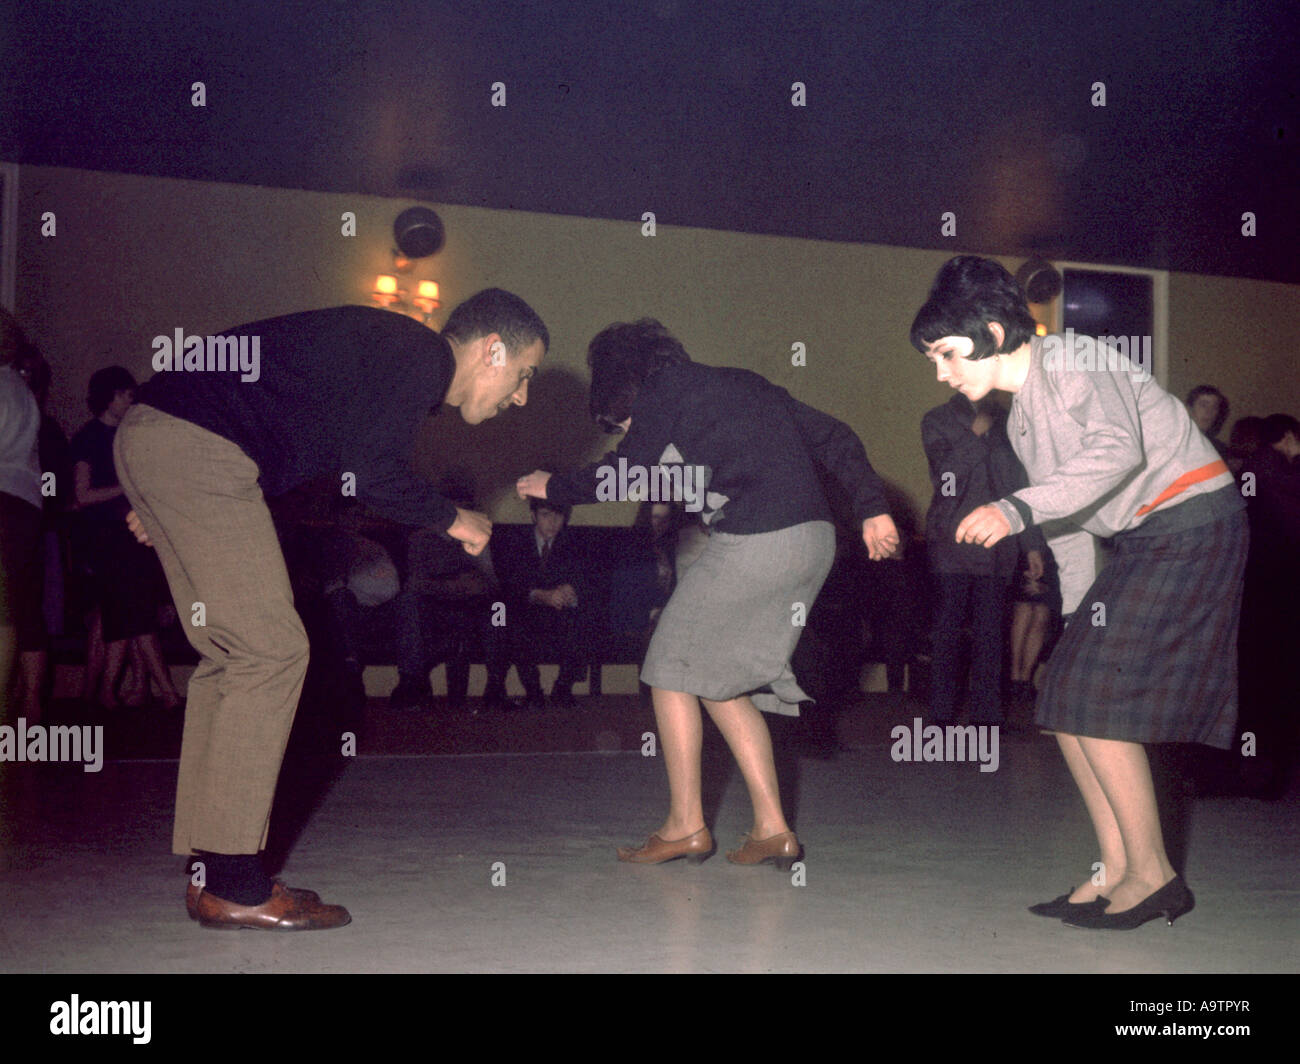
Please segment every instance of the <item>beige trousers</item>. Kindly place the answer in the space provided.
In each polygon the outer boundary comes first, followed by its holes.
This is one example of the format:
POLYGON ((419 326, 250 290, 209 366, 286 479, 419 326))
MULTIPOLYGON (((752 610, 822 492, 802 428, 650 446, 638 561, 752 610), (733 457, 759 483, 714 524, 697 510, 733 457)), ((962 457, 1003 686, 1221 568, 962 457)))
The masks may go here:
POLYGON ((260 489, 256 464, 235 444, 198 426, 139 403, 128 411, 115 436, 114 455, 121 485, 160 556, 183 628, 201 659, 189 683, 176 801, 173 850, 180 855, 200 850, 231 854, 251 854, 265 847, 275 789, 307 667, 308 639, 294 605, 287 571, 272 520, 260 489))

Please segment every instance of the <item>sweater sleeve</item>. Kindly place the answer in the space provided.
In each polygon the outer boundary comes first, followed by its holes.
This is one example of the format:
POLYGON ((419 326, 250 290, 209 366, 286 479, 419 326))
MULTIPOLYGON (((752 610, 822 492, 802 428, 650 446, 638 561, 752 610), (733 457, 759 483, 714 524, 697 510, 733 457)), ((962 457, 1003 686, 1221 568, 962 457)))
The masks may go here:
POLYGON ((436 492, 430 484, 415 475, 406 455, 391 448, 359 449, 344 465, 344 472, 353 472, 356 477, 355 491, 361 502, 400 523, 429 527, 445 533, 455 521, 458 513, 456 505, 436 492))
POLYGON ((883 483, 872 467, 859 437, 848 425, 829 415, 797 400, 781 389, 797 427, 816 462, 829 471, 840 483, 853 501, 855 515, 859 521, 890 513, 883 483))
POLYGON ((1138 470, 1145 460, 1139 415, 1135 398, 1118 373, 1060 369, 1048 373, 1049 408, 1038 412, 1039 417, 1066 417, 1078 425, 1080 442, 1074 453, 1033 486, 1016 491, 998 504, 1012 522, 1012 532, 1020 532, 1026 524, 1069 517, 1096 504, 1138 470), (1025 520, 1026 510, 1032 522, 1025 520))
POLYGON ((667 421, 657 409, 647 404, 637 409, 628 432, 623 435, 616 449, 605 454, 601 459, 577 470, 560 474, 553 473, 547 485, 547 500, 563 506, 581 505, 614 500, 602 498, 598 489, 609 473, 602 474, 602 470, 616 470, 620 459, 624 460, 628 467, 639 466, 648 469, 658 464, 669 441, 669 431, 667 421))
MULTIPOLYGON (((1000 497, 1028 487, 1028 477, 1022 464, 1016 456, 1008 438, 1005 419, 999 419, 987 435, 991 437, 992 465, 995 491, 1000 497)), ((1045 536, 1036 524, 1030 524, 1020 533, 1019 548, 1023 551, 1045 551, 1047 547, 1045 536)))

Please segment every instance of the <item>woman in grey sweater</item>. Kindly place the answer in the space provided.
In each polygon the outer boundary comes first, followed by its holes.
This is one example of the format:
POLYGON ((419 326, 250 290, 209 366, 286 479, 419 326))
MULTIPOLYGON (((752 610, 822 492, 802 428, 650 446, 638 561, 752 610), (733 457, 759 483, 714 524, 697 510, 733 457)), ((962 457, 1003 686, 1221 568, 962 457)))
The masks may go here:
POLYGON ((1244 505, 1231 474, 1180 403, 1152 381, 1149 367, 1129 358, 1114 338, 1038 336, 1023 293, 1003 267, 989 260, 964 255, 945 263, 912 326, 911 341, 935 365, 937 377, 975 401, 997 388, 1014 395, 1008 429, 1013 448, 1027 470, 1031 486, 973 511, 957 528, 956 540, 990 546, 1030 525, 1040 525, 1059 564, 1067 628, 1050 660, 1035 712, 1038 724, 1054 733, 1097 832, 1103 875, 1030 910, 1084 928, 1130 929, 1162 914, 1169 922, 1191 909, 1194 899, 1165 852, 1144 742, 1199 742, 1226 749, 1233 740, 1237 711, 1236 641, 1247 540, 1244 505), (1098 573, 1096 540, 1108 539, 1114 551, 1098 573))

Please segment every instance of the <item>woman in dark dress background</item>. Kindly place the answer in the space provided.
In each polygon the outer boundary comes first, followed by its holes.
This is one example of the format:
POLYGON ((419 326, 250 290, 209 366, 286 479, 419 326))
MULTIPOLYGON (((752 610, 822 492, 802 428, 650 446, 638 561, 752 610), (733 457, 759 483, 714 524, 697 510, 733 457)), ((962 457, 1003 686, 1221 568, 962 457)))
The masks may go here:
POLYGON ((126 694, 128 705, 142 701, 152 678, 166 708, 175 708, 181 701, 162 658, 157 615, 162 600, 162 574, 154 552, 138 543, 124 522, 130 508, 114 468, 112 449, 117 426, 134 401, 136 383, 128 371, 115 365, 98 371, 90 379, 87 402, 94 418, 73 436, 70 447, 77 505, 80 549, 91 575, 99 617, 91 625, 102 626, 103 670, 100 674, 92 629, 92 648, 88 653, 85 698, 96 698, 106 709, 119 707, 117 681, 130 652, 132 658, 135 692, 126 694))

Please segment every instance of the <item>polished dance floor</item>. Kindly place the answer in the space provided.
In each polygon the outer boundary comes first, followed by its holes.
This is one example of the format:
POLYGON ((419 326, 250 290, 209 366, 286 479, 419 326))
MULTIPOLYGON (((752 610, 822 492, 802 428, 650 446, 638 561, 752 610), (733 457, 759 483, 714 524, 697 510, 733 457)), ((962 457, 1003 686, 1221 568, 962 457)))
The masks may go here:
MULTIPOLYGON (((615 846, 642 840, 667 809, 663 759, 641 753, 654 716, 631 695, 584 700, 577 709, 468 716, 393 713, 373 699, 353 725, 304 705, 281 783, 272 845, 284 879, 350 908, 354 922, 341 930, 291 935, 205 932, 185 918, 183 861, 169 853, 179 718, 141 712, 104 718, 107 759, 97 774, 69 764, 6 764, 0 786, 0 971, 54 973, 464 972, 1273 973, 1300 970, 1297 855, 1300 849, 1300 795, 1295 786, 1277 801, 1211 796, 1191 783, 1182 753, 1158 761, 1168 848, 1197 897, 1196 909, 1169 928, 1161 919, 1132 932, 1081 931, 1024 911, 1087 875, 1095 854, 1085 813, 1052 741, 1026 726, 1001 731, 997 771, 981 772, 979 763, 895 761, 891 728, 911 725, 919 707, 904 696, 867 696, 840 715, 835 747, 800 723, 778 731, 785 803, 807 853, 802 870, 730 866, 722 855, 749 826, 745 788, 710 725, 706 751, 706 804, 720 853, 702 865, 627 866, 614 860, 615 846), (343 744, 350 729, 357 737, 355 756, 342 756, 343 744)), ((70 703, 54 715, 84 723, 70 703)))

